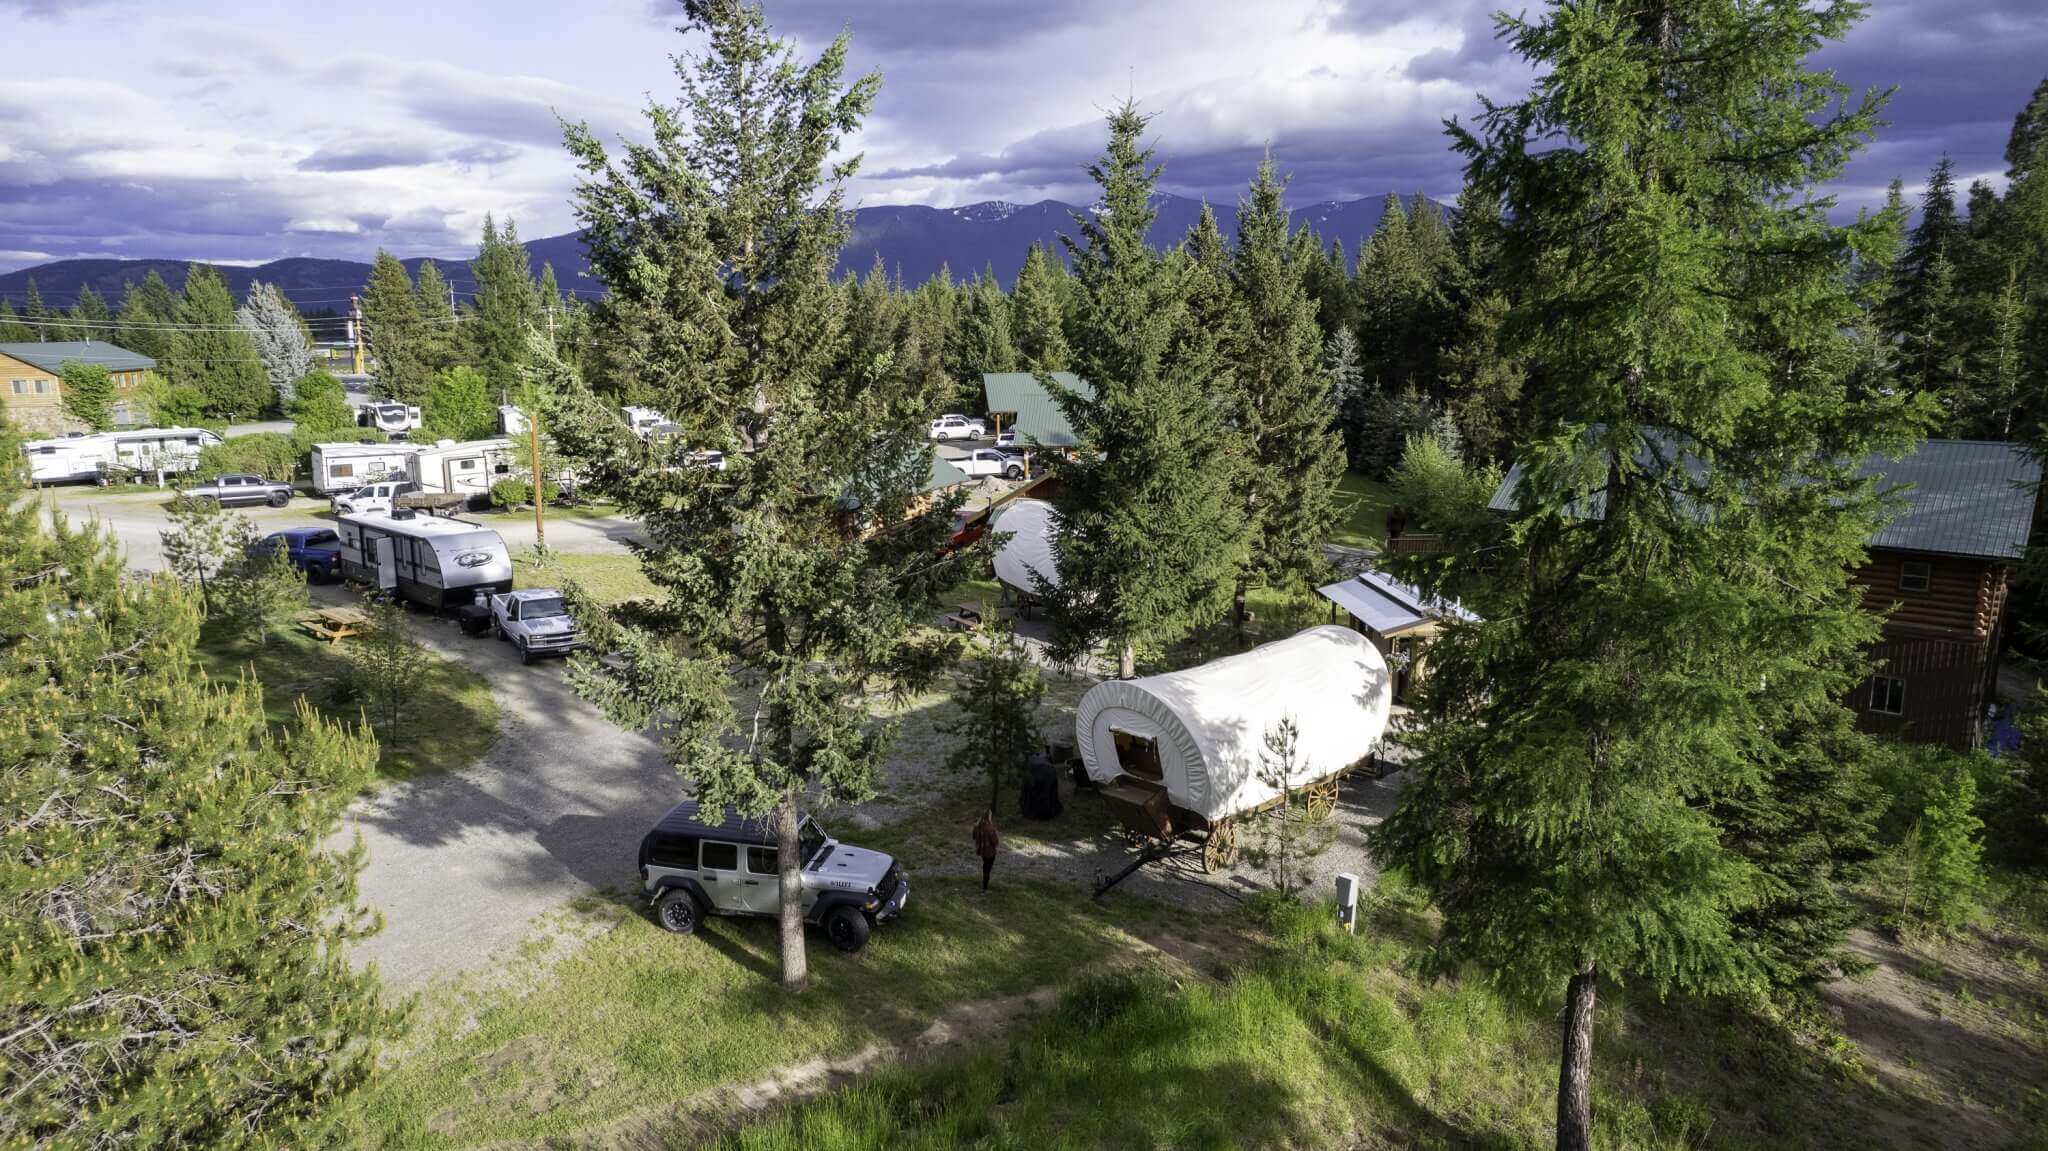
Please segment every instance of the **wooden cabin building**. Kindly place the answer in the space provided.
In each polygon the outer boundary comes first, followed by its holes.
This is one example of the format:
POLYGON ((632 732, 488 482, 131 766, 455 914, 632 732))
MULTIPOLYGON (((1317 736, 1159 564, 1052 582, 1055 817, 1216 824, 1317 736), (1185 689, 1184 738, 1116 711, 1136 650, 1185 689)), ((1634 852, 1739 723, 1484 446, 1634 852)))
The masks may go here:
POLYGON ((107 369, 113 388, 109 414, 115 427, 135 426, 148 420, 147 407, 139 402, 143 376, 157 365, 151 358, 100 340, 0 343, 0 408, 15 426, 33 436, 53 436, 95 430, 63 408, 63 371, 70 363, 98 365, 107 369))

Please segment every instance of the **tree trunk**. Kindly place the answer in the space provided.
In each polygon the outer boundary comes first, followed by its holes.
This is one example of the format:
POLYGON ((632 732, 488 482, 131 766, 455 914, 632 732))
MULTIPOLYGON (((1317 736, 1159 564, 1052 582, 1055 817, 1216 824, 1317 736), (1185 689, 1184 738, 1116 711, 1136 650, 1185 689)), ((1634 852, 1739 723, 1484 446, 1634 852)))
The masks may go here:
POLYGON ((1246 631, 1246 613, 1247 581, 1243 576, 1239 576, 1235 585, 1233 607, 1233 615, 1235 635, 1241 645, 1245 639, 1246 631))
POLYGON ((1124 679, 1131 679, 1135 677, 1135 658, 1134 647, 1126 642, 1120 649, 1119 678, 1124 679))
POLYGON ((802 885, 799 835, 798 792, 793 789, 786 793, 775 813, 775 825, 777 834, 780 908, 779 920, 783 987, 799 991, 807 982, 807 963, 802 916, 802 885))
POLYGON ((1590 1151, 1590 1077, 1598 976, 1595 965, 1589 961, 1569 982, 1563 1025, 1556 1123, 1556 1146, 1559 1151, 1590 1151))

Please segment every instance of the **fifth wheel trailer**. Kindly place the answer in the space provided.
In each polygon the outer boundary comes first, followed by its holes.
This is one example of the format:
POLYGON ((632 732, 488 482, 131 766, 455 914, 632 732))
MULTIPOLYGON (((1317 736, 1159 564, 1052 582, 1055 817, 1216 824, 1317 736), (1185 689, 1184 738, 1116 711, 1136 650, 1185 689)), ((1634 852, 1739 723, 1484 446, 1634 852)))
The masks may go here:
POLYGON ((461 442, 446 440, 420 447, 413 461, 413 476, 423 491, 465 495, 476 505, 487 500, 493 483, 514 476, 513 444, 508 438, 461 442))
POLYGON ((388 479, 414 479, 413 458, 421 449, 415 445, 399 443, 365 443, 346 442, 316 444, 311 448, 310 469, 314 491, 322 496, 353 490, 366 484, 388 479))
POLYGON ((510 592, 514 576, 509 552, 500 534, 467 520, 422 515, 403 508, 390 512, 369 512, 338 516, 339 562, 346 577, 437 610, 475 603, 480 593, 486 596, 510 592))
POLYGON ((181 473, 196 471, 201 449, 222 443, 221 437, 212 431, 195 428, 142 428, 26 442, 22 447, 30 466, 30 481, 40 484, 99 480, 111 469, 126 471, 146 479, 156 472, 181 473))

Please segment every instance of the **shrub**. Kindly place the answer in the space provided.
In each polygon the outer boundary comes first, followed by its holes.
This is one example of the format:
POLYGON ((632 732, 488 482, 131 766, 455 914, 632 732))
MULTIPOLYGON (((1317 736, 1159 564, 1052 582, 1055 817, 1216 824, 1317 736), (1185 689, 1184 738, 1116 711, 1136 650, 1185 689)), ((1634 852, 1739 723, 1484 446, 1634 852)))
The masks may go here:
POLYGON ((161 426, 206 426, 210 421, 206 418, 204 394, 196 386, 188 384, 174 384, 153 372, 145 372, 138 393, 148 412, 148 422, 161 426))
POLYGON ((220 616, 243 643, 264 648, 273 630, 287 624, 309 605, 306 578, 291 562, 282 548, 271 554, 252 556, 246 554, 229 564, 217 581, 220 616))
POLYGON ((303 456, 292 436, 281 433, 267 432, 239 436, 202 450, 200 458, 200 472, 206 475, 225 473, 252 473, 275 482, 290 482, 298 472, 303 456))
POLYGON ((383 721, 386 753, 396 749, 404 715, 402 704, 411 697, 427 668, 428 654, 412 637, 404 609, 396 599, 387 596, 374 599, 369 610, 371 625, 353 645, 355 687, 369 708, 373 721, 383 721))
POLYGON ((485 378, 475 370, 462 365, 440 371, 422 401, 422 437, 429 440, 448 439, 466 441, 490 437, 496 430, 496 409, 491 403, 485 378))
POLYGON ((355 431, 355 414, 347 401, 344 385, 336 376, 324 370, 315 370, 299 378, 293 385, 293 398, 286 412, 301 431, 312 430, 326 435, 343 430, 355 431))
POLYGON ((1958 931, 1975 917, 1985 885, 1981 864, 1983 823, 1976 814, 1977 784, 1966 762, 1950 759, 1932 786, 1919 820, 1908 830, 1889 868, 1893 896, 1899 902, 1893 925, 1903 930, 1930 929, 1943 934, 1958 931))
MULTIPOLYGON (((532 494, 531 485, 523 478, 508 478, 495 482, 489 491, 493 506, 508 508, 531 504, 532 494)), ((558 502, 560 497, 559 485, 551 481, 544 486, 543 493, 550 503, 558 502)))
POLYGON ((111 373, 105 365, 71 361, 63 365, 61 372, 62 406, 65 412, 88 425, 95 431, 105 431, 113 426, 112 405, 114 390, 111 373))

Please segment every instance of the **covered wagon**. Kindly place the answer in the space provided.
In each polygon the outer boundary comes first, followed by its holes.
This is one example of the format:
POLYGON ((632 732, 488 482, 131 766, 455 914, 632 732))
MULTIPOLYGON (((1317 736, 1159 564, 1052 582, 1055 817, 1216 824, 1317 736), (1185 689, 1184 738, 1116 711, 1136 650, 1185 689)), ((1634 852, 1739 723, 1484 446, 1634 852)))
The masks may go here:
POLYGON ((1278 805, 1287 789, 1304 796, 1312 810, 1334 807, 1339 779, 1372 754, 1389 726, 1393 680, 1384 659, 1368 638, 1346 627, 1325 625, 1190 669, 1142 678, 1101 682, 1084 695, 1076 714, 1076 747, 1089 776, 1130 836, 1146 846, 1132 866, 1097 888, 1102 892, 1145 863, 1179 852, 1198 854, 1205 872, 1228 864, 1234 854, 1238 822, 1278 805), (1285 780, 1267 745, 1267 734, 1289 719, 1296 727, 1293 768, 1285 780))
POLYGON ((1027 598, 1036 596, 1041 586, 1058 587, 1059 579, 1053 548, 1053 511, 1051 503, 1034 499, 1016 499, 1004 505, 991 521, 990 530, 1007 536, 993 559, 994 573, 1001 584, 1027 598))

